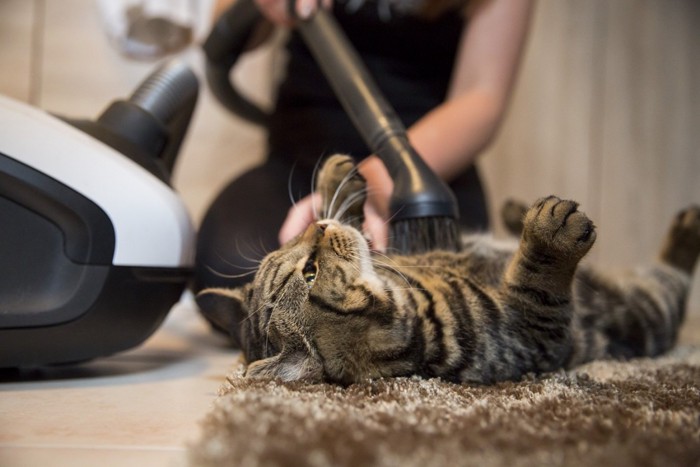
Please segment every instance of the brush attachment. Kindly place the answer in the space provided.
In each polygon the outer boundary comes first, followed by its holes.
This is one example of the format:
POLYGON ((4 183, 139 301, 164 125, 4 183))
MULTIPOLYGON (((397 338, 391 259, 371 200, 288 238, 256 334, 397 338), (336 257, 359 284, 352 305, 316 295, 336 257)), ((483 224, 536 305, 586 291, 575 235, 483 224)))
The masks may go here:
POLYGON ((389 232, 390 244, 389 253, 399 252, 401 254, 419 254, 437 250, 460 251, 461 247, 460 233, 458 225, 453 218, 437 216, 433 217, 426 217, 412 218, 391 222, 389 232))

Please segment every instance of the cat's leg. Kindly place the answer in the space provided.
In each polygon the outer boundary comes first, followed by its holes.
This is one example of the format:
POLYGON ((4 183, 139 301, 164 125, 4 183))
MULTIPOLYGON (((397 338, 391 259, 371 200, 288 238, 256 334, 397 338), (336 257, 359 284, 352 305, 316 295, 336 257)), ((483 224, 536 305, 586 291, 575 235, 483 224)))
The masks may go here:
POLYGON ((518 201, 510 199, 503 204, 501 211, 501 218, 506 229, 511 235, 518 236, 522 235, 524 218, 528 210, 528 206, 518 201))
POLYGON ((317 177, 316 190, 321 194, 323 201, 322 217, 335 219, 349 224, 359 229, 364 221, 363 207, 366 199, 366 181, 359 172, 351 156, 337 154, 328 158, 324 163, 317 177))
POLYGON ((585 214, 577 210, 577 203, 552 196, 538 200, 528 211, 524 218, 520 245, 506 271, 500 292, 509 311, 509 320, 513 333, 523 347, 522 351, 529 355, 531 370, 546 371, 560 367, 567 359, 571 350, 570 326, 573 313, 572 283, 577 266, 582 257, 589 251, 596 238, 595 227, 585 214))
POLYGON ((692 206, 680 212, 674 220, 663 244, 660 254, 661 261, 688 274, 692 274, 696 262, 700 253, 700 206, 692 206))
POLYGON ((680 212, 674 219, 662 246, 658 261, 648 266, 638 268, 627 274, 612 277, 590 270, 581 271, 577 278, 575 290, 580 307, 576 325, 577 333, 583 337, 573 364, 597 358, 616 358, 625 359, 640 356, 655 356, 667 351, 675 344, 680 326, 683 322, 687 297, 690 285, 690 276, 700 253, 700 207, 695 206, 680 212))
POLYGON ((673 220, 662 245, 659 255, 659 264, 638 272, 639 280, 634 298, 638 302, 645 300, 644 306, 637 306, 635 311, 648 321, 648 344, 644 353, 654 355, 667 351, 675 344, 680 327, 684 321, 687 299, 691 283, 691 278, 700 253, 700 206, 692 206, 680 212, 673 220))
POLYGON ((583 212, 579 211, 577 203, 551 196, 537 201, 526 213, 523 223, 523 230, 520 245, 506 272, 504 286, 504 290, 511 298, 521 298, 528 301, 535 300, 544 304, 566 302, 571 300, 571 285, 577 265, 594 243, 596 236, 594 225, 583 212))

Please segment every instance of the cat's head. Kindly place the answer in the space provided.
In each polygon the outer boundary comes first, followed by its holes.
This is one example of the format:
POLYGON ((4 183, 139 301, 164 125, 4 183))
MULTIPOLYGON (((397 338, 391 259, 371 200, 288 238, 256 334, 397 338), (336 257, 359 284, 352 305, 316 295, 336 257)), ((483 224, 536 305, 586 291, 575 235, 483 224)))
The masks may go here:
POLYGON ((199 294, 198 303, 224 327, 239 328, 238 334, 233 336, 239 343, 249 363, 248 376, 273 377, 289 380, 303 379, 313 381, 327 380, 344 383, 373 373, 362 353, 382 334, 381 321, 367 316, 382 312, 377 308, 376 299, 386 294, 375 272, 367 241, 356 228, 331 220, 313 223, 298 237, 263 259, 253 282, 239 289, 208 289, 199 294))

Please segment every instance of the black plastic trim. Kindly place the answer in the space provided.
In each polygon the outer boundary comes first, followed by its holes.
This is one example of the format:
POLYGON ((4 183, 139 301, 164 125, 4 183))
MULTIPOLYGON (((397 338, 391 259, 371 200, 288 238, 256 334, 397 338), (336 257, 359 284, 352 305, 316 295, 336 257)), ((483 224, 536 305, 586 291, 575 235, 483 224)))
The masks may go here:
POLYGON ((113 266, 109 269, 104 285, 91 307, 78 318, 60 325, 40 327, 0 329, 0 368, 25 368, 80 362, 109 355, 137 346, 147 339, 160 325, 171 308, 179 299, 191 274, 190 269, 142 268, 113 266))
MULTIPOLYGON (((111 265, 115 249, 115 233, 110 219, 102 209, 89 199, 47 175, 0 152, 0 196, 27 208, 56 224, 64 234, 64 245, 65 255, 77 264, 111 265)), ((0 223, 13 221, 10 219, 0 219, 0 223)), ((45 157, 53 157, 50 153, 45 157)), ((32 240, 28 237, 27 242, 32 240)))

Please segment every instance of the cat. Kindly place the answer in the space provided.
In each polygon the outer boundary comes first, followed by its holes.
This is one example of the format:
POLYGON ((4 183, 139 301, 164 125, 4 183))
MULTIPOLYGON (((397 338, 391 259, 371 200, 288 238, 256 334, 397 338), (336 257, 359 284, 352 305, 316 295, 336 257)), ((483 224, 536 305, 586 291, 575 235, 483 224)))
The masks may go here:
POLYGON ((448 381, 487 384, 575 366, 596 359, 625 359, 662 354, 674 345, 684 314, 691 275, 700 250, 700 207, 692 206, 676 216, 656 262, 627 275, 609 277, 592 267, 578 264, 596 240, 596 228, 575 202, 551 196, 540 199, 527 209, 511 203, 505 213, 511 228, 520 231, 520 242, 509 248, 483 235, 465 236, 460 253, 437 251, 411 256, 386 256, 372 253, 360 230, 366 184, 349 156, 330 156, 319 172, 317 187, 325 201, 322 213, 328 217, 309 226, 304 233, 264 258, 252 283, 236 289, 206 289, 197 295, 197 302, 207 316, 229 330, 247 360, 246 377, 348 384, 370 378, 404 376, 439 377, 448 381))

